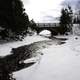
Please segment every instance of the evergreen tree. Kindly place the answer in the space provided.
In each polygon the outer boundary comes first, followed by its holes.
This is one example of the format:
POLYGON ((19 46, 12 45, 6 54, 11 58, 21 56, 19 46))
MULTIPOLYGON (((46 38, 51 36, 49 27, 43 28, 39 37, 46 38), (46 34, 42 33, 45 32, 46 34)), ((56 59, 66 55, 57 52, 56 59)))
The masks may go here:
POLYGON ((71 6, 68 6, 68 31, 72 33, 73 21, 73 12, 71 6))
POLYGON ((68 32, 72 30, 72 13, 73 15, 72 10, 70 6, 67 6, 69 7, 64 9, 64 7, 61 12, 60 23, 60 32, 61 34, 65 34, 65 32, 68 32))
MULTIPOLYGON (((10 29, 15 35, 17 35, 18 36, 24 34, 22 33, 27 32, 27 29, 30 23, 29 24, 29 19, 27 14, 25 13, 25 9, 22 7, 24 7, 22 1, 20 0, 0 0, 0 26, 4 28, 6 30, 4 31, 8 31, 5 33, 8 33, 10 29)), ((5 34, 4 35, 5 37, 5 34)))
POLYGON ((63 34, 67 31, 66 18, 66 14, 65 9, 62 9, 61 13, 60 22, 60 33, 63 34))
POLYGON ((29 20, 28 16, 25 12, 25 9, 23 8, 23 4, 21 0, 14 0, 13 7, 13 8, 14 22, 15 24, 12 29, 16 34, 22 34, 26 29, 27 31, 27 29, 29 25, 29 20))
POLYGON ((13 23, 12 19, 13 15, 12 17, 12 4, 13 0, 0 0, 0 26, 5 28, 9 28, 12 23, 11 24, 11 20, 13 23))
POLYGON ((30 22, 30 26, 32 30, 34 30, 38 27, 37 26, 34 20, 32 19, 30 22))

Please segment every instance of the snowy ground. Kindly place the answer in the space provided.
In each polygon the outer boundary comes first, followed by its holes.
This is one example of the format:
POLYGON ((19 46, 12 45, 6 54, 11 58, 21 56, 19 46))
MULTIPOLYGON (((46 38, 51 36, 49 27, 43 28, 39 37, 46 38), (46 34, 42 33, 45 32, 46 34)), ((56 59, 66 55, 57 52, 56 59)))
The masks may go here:
POLYGON ((38 36, 34 35, 35 36, 27 36, 23 41, 19 41, 6 43, 2 44, 4 43, 0 44, 0 55, 1 57, 5 56, 12 53, 10 53, 10 52, 12 48, 15 48, 21 46, 30 44, 34 42, 45 40, 49 40, 49 39, 41 37, 42 36, 38 36))
MULTIPOLYGON (((38 62, 33 65, 29 67, 13 73, 15 78, 17 79, 15 80, 80 80, 80 73, 79 75, 80 71, 80 38, 79 36, 75 36, 71 35, 69 36, 57 36, 55 37, 62 38, 68 38, 68 40, 64 42, 66 42, 66 43, 62 45, 56 45, 55 42, 56 43, 54 39, 54 44, 53 45, 48 48, 46 48, 41 51, 44 55, 40 56, 38 59, 38 57, 35 59, 34 57, 33 60, 39 60, 37 61, 38 62)), ((5 56, 12 53, 10 53, 10 52, 12 48, 14 48, 24 45, 30 44, 34 42, 46 40, 50 40, 49 39, 45 37, 39 36, 33 35, 35 36, 27 36, 23 41, 11 42, 3 44, 0 44, 0 55, 1 57, 5 56)), ((25 63, 28 61, 24 61, 25 63)))
MULTIPOLYGON (((80 71, 80 37, 78 36, 67 36, 68 39, 65 44, 61 45, 55 45, 55 44, 51 46, 50 47, 43 50, 42 49, 42 53, 44 53, 44 55, 42 55, 40 61, 35 64, 32 66, 19 71, 13 73, 15 78, 17 79, 15 80, 80 80, 80 73, 79 75, 80 71)), ((33 39, 33 41, 43 40, 47 38, 38 37, 34 36, 32 39, 33 39)), ((60 37, 67 37, 65 36, 57 36, 60 37)), ((32 38, 28 38, 30 39, 32 38)))

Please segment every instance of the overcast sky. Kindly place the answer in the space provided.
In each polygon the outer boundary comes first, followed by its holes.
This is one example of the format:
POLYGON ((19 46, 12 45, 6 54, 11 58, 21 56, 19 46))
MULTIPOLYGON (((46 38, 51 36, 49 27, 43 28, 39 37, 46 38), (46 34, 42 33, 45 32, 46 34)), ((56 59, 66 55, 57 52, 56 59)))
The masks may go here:
POLYGON ((24 7, 25 7, 26 11, 29 16, 30 19, 34 19, 35 22, 53 22, 54 21, 54 17, 57 17, 60 16, 60 11, 61 11, 62 5, 61 4, 66 2, 69 2, 72 3, 72 4, 75 3, 76 0, 22 0, 24 4, 24 7), (73 2, 73 3, 72 2, 73 2))

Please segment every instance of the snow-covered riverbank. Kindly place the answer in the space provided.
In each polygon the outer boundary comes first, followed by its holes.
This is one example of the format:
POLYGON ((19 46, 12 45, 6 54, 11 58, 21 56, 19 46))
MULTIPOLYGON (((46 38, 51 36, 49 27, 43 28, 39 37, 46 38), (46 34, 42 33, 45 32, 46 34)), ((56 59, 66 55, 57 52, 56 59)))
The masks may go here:
POLYGON ((5 56, 12 53, 10 53, 10 52, 12 48, 15 48, 21 46, 30 44, 34 42, 45 40, 50 40, 47 38, 42 38, 44 37, 33 35, 35 36, 28 36, 22 41, 11 42, 2 44, 0 44, 0 56, 5 56))
POLYGON ((32 66, 17 72, 14 72, 14 76, 16 79, 17 80, 80 80, 80 73, 79 75, 80 71, 80 47, 79 49, 80 45, 80 39, 79 35, 76 39, 76 36, 67 36, 68 39, 65 44, 61 45, 55 45, 55 44, 50 47, 43 50, 42 49, 42 53, 44 53, 44 54, 41 58, 40 62, 37 63, 32 66))
MULTIPOLYGON (((68 40, 64 41, 67 43, 60 45, 56 45, 56 43, 55 45, 56 41, 57 40, 53 39, 53 45, 49 47, 42 50, 41 49, 41 53, 45 54, 43 55, 42 56, 38 58, 39 57, 35 58, 37 59, 33 58, 33 61, 38 60, 37 63, 36 63, 33 65, 29 67, 13 73, 15 78, 17 79, 15 80, 80 80, 80 73, 79 75, 80 71, 80 38, 79 36, 75 36, 71 35, 72 36, 57 36, 55 37, 62 38, 68 38, 68 40)), ((10 52, 12 48, 15 48, 21 46, 30 44, 34 42, 46 40, 51 40, 45 37, 39 36, 34 35, 36 36, 27 36, 23 41, 11 42, 4 44, 0 44, 0 56, 5 56, 12 53, 10 53, 10 52)), ((25 61, 25 63, 29 61, 25 60, 24 63, 25 61)))

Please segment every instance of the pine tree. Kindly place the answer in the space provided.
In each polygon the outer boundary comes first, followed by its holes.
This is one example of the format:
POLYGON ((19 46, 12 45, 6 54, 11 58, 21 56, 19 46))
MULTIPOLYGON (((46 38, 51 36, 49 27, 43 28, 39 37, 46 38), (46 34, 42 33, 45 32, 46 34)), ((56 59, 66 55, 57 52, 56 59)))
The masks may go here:
MULTIPOLYGON (((9 30, 12 31, 13 34, 14 32, 15 36, 18 35, 16 36, 23 35, 24 32, 27 32, 27 29, 29 25, 29 20, 28 16, 25 12, 25 9, 22 7, 24 7, 22 1, 20 0, 0 0, 0 26, 4 28, 7 34, 8 32, 9 34, 9 30)), ((2 32, 4 32, 4 31, 3 30, 0 34, 1 36, 2 32)), ((5 37, 5 34, 3 33, 2 37, 4 35, 5 37)))
POLYGON ((72 33, 73 21, 73 12, 71 6, 68 5, 68 31, 72 33))
POLYGON ((38 27, 37 26, 34 20, 32 19, 30 22, 30 26, 32 30, 34 30, 38 27))
POLYGON ((61 12, 60 23, 60 33, 63 34, 67 31, 67 27, 66 14, 66 10, 64 9, 63 8, 61 12))
POLYGON ((0 0, 0 26, 6 28, 8 28, 11 23, 12 19, 11 21, 12 15, 12 1, 14 0, 0 0))
POLYGON ((0 31, 0 36, 2 36, 2 38, 8 37, 8 31, 12 25, 13 21, 13 17, 12 4, 13 0, 0 0, 0 27, 4 28, 4 30, 0 31))
POLYGON ((23 4, 21 0, 14 0, 13 10, 14 20, 15 25, 14 26, 16 27, 13 27, 13 31, 17 34, 22 34, 23 32, 23 31, 27 30, 27 29, 29 25, 29 20, 28 16, 25 12, 25 9, 23 8, 23 4))
POLYGON ((69 7, 64 9, 64 7, 61 12, 60 23, 60 32, 61 34, 65 34, 65 32, 68 32, 72 30, 72 13, 73 15, 72 10, 70 6, 67 6, 69 7))

